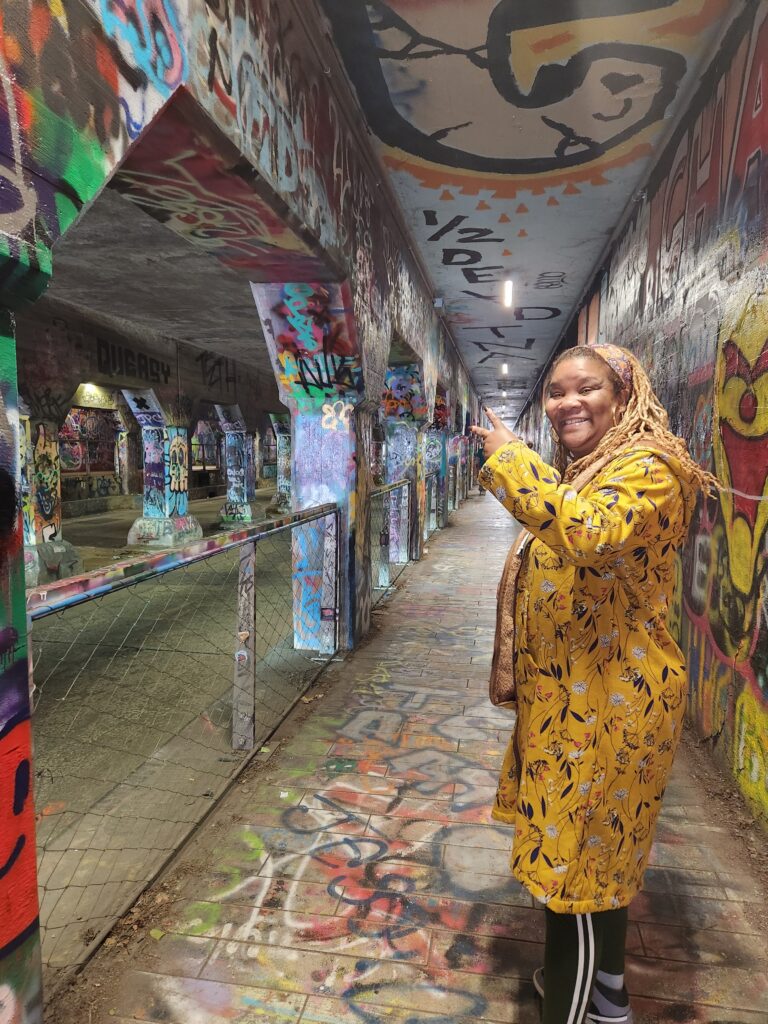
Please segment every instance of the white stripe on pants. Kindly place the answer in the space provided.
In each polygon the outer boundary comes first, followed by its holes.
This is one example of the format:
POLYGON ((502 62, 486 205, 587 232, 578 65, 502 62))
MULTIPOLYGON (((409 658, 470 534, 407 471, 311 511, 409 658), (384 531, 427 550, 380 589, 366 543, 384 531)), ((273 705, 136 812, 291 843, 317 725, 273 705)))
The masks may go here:
POLYGON ((586 1011, 595 964, 595 941, 591 913, 575 915, 578 940, 578 961, 572 1002, 566 1024, 580 1024, 586 1011))

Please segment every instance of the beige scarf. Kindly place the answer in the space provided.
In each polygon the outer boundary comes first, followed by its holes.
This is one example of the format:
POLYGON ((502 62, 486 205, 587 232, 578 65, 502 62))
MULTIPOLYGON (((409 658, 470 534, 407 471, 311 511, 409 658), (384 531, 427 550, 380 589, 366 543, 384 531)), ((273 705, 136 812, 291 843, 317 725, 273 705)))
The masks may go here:
MULTIPOLYGON (((494 706, 516 708, 517 700, 514 659, 516 645, 515 627, 518 579, 533 536, 524 528, 507 556, 498 588, 496 626, 489 689, 489 700, 494 706)), ((637 440, 631 444, 623 446, 599 459, 593 464, 585 468, 570 482, 570 489, 579 492, 609 463, 626 451, 637 447, 637 440)))

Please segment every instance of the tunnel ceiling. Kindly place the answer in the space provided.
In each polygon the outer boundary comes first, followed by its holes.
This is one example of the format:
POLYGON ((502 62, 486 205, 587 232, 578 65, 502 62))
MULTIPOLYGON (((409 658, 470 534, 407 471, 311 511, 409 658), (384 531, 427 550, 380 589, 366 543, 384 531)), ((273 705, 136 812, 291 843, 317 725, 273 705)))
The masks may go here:
POLYGON ((519 411, 566 325, 624 209, 632 201, 724 27, 724 18, 742 5, 725 0, 322 0, 336 43, 393 186, 444 307, 445 314, 482 398, 500 406, 502 363, 509 366, 508 414, 519 411), (502 281, 513 279, 513 308, 502 307, 502 281))
POLYGON ((161 335, 231 358, 262 372, 272 391, 273 373, 248 281, 216 260, 189 245, 187 241, 110 188, 105 189, 77 223, 54 245, 55 272, 45 298, 55 303, 65 303, 115 329, 145 336, 161 335))

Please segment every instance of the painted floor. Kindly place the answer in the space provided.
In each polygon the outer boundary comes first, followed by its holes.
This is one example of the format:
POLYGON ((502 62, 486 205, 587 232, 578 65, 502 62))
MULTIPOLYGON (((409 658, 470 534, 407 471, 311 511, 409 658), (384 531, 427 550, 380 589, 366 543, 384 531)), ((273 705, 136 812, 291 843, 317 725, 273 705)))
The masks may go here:
MULTIPOLYGON (((169 1024, 286 1024, 452 1024, 477 1020, 525 1024, 539 1021, 530 974, 542 961, 543 913, 506 871, 511 829, 491 823, 489 811, 509 726, 507 714, 491 708, 485 697, 494 619, 495 587, 514 525, 490 496, 472 498, 431 541, 427 557, 403 575, 399 592, 376 613, 374 634, 356 653, 327 672, 245 775, 79 981, 77 1008, 68 1016, 66 997, 54 1009, 56 1024, 141 1021, 169 1024)), ((628 983, 638 1023, 763 1024, 768 1020, 768 910, 739 840, 714 813, 683 752, 670 785, 644 892, 630 908, 628 983)))

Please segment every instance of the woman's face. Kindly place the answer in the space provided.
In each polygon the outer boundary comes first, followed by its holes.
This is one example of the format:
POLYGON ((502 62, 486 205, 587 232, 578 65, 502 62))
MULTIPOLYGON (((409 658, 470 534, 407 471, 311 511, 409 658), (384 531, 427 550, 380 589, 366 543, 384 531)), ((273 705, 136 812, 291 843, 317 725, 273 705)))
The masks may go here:
POLYGON ((561 362, 554 370, 548 386, 545 401, 545 411, 561 442, 576 459, 592 453, 609 429, 614 426, 625 406, 623 397, 616 394, 608 369, 597 359, 575 356, 561 362))

